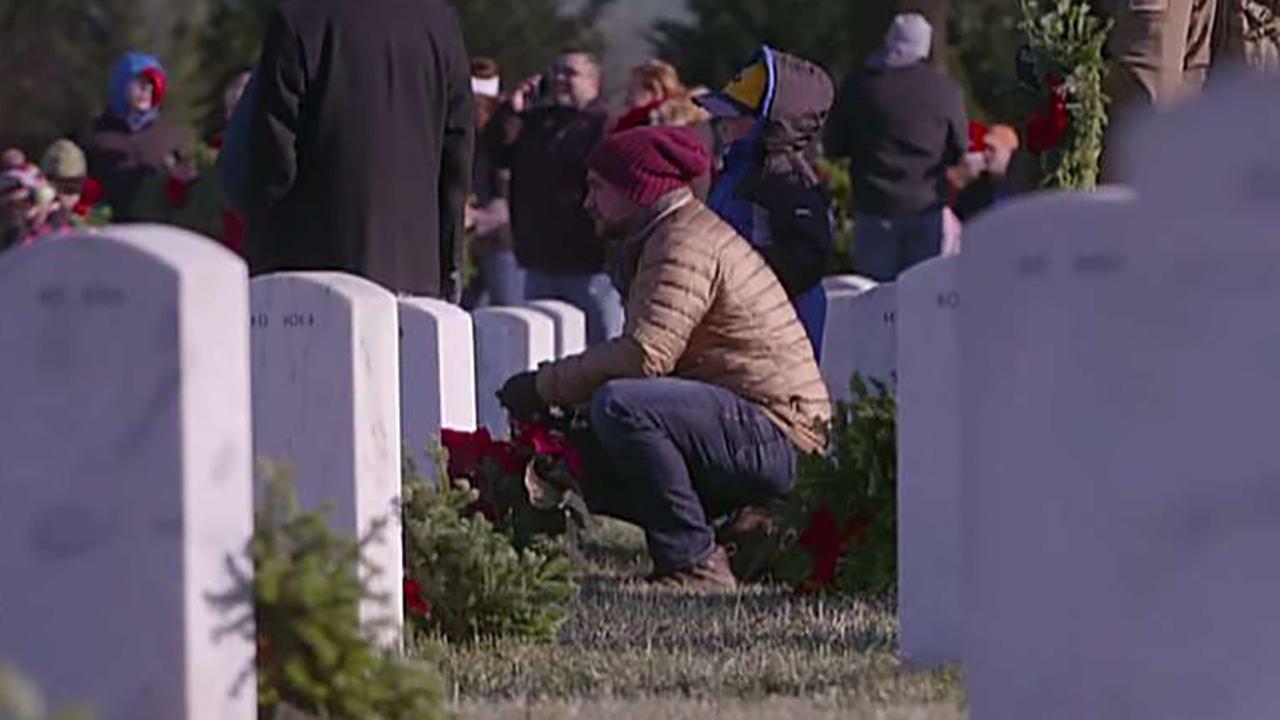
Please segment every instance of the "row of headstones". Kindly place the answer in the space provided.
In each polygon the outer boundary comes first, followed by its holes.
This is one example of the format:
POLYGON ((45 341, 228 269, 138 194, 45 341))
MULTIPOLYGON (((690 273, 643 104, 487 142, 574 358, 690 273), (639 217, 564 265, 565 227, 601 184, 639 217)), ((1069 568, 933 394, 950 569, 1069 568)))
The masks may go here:
POLYGON ((970 714, 976 720, 1172 720, 1280 718, 1280 574, 1270 571, 1280 544, 1280 464, 1272 419, 1280 402, 1280 337, 1273 330, 1280 292, 1280 81, 1225 81, 1207 101, 1149 122, 1128 138, 1130 190, 1035 196, 1003 206, 967 228, 961 256, 935 260, 905 273, 895 286, 869 290, 852 281, 832 280, 832 330, 850 333, 844 341, 829 337, 823 366, 833 384, 851 368, 896 379, 899 408, 899 530, 901 642, 905 660, 916 665, 963 662, 970 714), (872 331, 871 337, 846 324, 850 317, 872 331), (895 337, 896 352, 871 338, 895 337))
POLYGON ((401 298, 366 280, 338 273, 288 273, 248 280, 244 262, 204 239, 168 227, 119 227, 10 252, 0 258, 0 525, 0 655, 30 672, 57 698, 87 700, 102 718, 248 718, 253 716, 252 639, 229 630, 249 607, 229 608, 215 599, 236 590, 229 562, 250 578, 244 555, 253 529, 254 458, 280 462, 293 477, 303 507, 329 506, 336 529, 361 538, 380 525, 366 577, 378 599, 361 607, 361 620, 381 630, 380 642, 397 647, 401 633, 403 555, 397 505, 402 487, 402 446, 428 475, 437 461, 429 445, 442 429, 504 428, 507 420, 493 395, 508 376, 585 347, 585 317, 572 306, 552 301, 468 313, 435 299, 401 298))
MULTIPOLYGON (((373 551, 375 590, 392 602, 362 609, 368 622, 392 612, 386 644, 398 638, 402 553, 394 509, 400 490, 401 438, 424 468, 433 465, 426 443, 442 428, 504 427, 506 421, 493 393, 512 374, 583 349, 585 329, 581 312, 558 303, 466 313, 438 300, 398 298, 366 280, 334 273, 282 274, 247 282, 242 264, 199 239, 161 228, 117 228, 104 235, 39 247, 6 257, 0 305, 0 386, 12 409, 0 423, 0 528, 0 574, 17 579, 1 596, 0 640, 54 690, 102 701, 106 716, 136 717, 191 702, 235 716, 217 680, 238 677, 253 655, 250 647, 209 631, 219 621, 205 597, 221 586, 223 563, 247 544, 252 510, 251 457, 280 459, 291 465, 304 506, 333 505, 336 526, 355 536, 388 521, 373 551), (97 623, 60 604, 80 584, 95 588, 96 604, 109 608, 112 623, 97 623), (125 641, 142 626, 157 638, 185 638, 162 649, 125 641), (113 672, 99 672, 121 647, 139 649, 113 672), (184 686, 165 675, 180 666, 203 680, 184 686), (64 634, 76 643, 76 654, 65 653, 64 634)), ((947 258, 914 269, 893 286, 851 277, 828 278, 829 312, 822 369, 836 397, 848 400, 854 372, 898 387, 900 408, 902 646, 908 658, 921 664, 959 659, 961 644, 957 258, 947 258)))

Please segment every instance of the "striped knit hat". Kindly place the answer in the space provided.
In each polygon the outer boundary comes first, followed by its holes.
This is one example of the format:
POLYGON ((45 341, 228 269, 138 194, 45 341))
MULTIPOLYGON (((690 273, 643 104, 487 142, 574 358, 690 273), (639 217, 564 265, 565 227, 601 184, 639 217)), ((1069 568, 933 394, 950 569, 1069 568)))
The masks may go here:
POLYGON ((643 207, 648 207, 670 192, 689 185, 695 180, 710 173, 711 169, 710 153, 698 135, 686 129, 669 127, 642 127, 615 134, 599 145, 592 153, 589 160, 589 168, 620 190, 633 201, 643 207))

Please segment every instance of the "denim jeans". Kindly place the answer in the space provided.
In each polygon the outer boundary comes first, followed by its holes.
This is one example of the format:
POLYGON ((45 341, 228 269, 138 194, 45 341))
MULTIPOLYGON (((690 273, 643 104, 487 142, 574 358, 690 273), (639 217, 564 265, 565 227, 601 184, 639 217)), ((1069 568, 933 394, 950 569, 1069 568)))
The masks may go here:
POLYGON ((587 502, 592 511, 634 523, 645 531, 649 552, 659 573, 686 569, 708 558, 716 546, 712 521, 743 507, 764 504, 789 494, 794 487, 797 453, 790 441, 759 407, 721 387, 687 380, 663 378, 611 381, 596 393, 591 406, 591 427, 607 458, 607 467, 596 468, 588 464, 587 502))
POLYGON ((793 304, 811 342, 816 358, 821 358, 828 307, 828 298, 824 287, 820 284, 793 299, 793 304))
POLYGON ((941 255, 944 233, 943 210, 939 209, 911 217, 893 220, 866 214, 858 214, 855 218, 855 244, 853 256, 854 272, 879 282, 894 282, 901 273, 914 266, 941 255))
POLYGON ((519 267, 514 251, 499 250, 480 254, 478 258, 478 275, 463 295, 463 307, 470 311, 485 306, 499 307, 520 305, 524 300, 525 271, 519 267))
POLYGON ((621 297, 608 274, 555 274, 531 270, 526 275, 525 296, 527 300, 560 300, 582 309, 586 316, 588 345, 594 345, 617 337, 622 334, 624 323, 624 312, 621 297))

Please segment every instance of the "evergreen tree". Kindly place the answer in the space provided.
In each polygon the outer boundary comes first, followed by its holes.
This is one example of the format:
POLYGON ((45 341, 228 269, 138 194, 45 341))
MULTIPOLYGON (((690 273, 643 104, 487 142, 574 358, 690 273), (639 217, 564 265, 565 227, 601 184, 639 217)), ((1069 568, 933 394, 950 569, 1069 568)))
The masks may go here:
MULTIPOLYGON (((603 43, 593 27, 600 14, 613 0, 588 0, 582 8, 573 12, 564 11, 560 0, 455 0, 452 4, 458 12, 468 50, 473 55, 494 56, 500 63, 509 86, 551 64, 560 49, 571 46, 598 51, 603 43)), ((199 43, 200 64, 204 74, 205 111, 212 111, 219 100, 222 86, 232 73, 257 61, 265 35, 267 18, 278 0, 214 0, 199 43)))
POLYGON ((278 0, 213 0, 202 31, 196 41, 196 52, 202 72, 198 87, 199 113, 207 130, 220 118, 223 89, 234 73, 251 66, 258 61, 265 37, 267 21, 278 0))
POLYGON ((21 146, 34 154, 59 135, 74 135, 87 126, 88 121, 104 107, 110 66, 121 52, 146 40, 145 13, 137 0, 0 0, 0 65, 6 74, 0 88, 0 144, 21 146))
POLYGON ((806 0, 801 3, 780 3, 775 0, 689 0, 689 9, 693 17, 691 22, 661 20, 654 27, 654 45, 658 55, 676 65, 689 83, 719 87, 752 56, 761 43, 802 56, 821 64, 833 73, 843 73, 854 66, 856 50, 854 41, 853 16, 859 12, 858 7, 870 0, 806 0))
POLYGON ((560 0, 455 0, 453 4, 459 13, 468 50, 472 55, 493 57, 499 61, 506 85, 510 87, 548 67, 562 49, 574 47, 598 52, 603 49, 603 42, 595 27, 600 15, 615 0, 587 0, 581 9, 571 12, 565 10, 560 0))
POLYGON ((946 48, 946 21, 950 3, 946 0, 806 0, 798 3, 780 3, 773 0, 689 0, 689 9, 693 17, 691 22, 664 20, 655 24, 653 38, 656 53, 678 66, 691 83, 721 86, 762 43, 816 61, 838 78, 862 65, 869 54, 877 49, 894 14, 906 10, 920 11, 933 22, 935 29, 935 57, 942 64, 947 56, 936 48, 946 48))
POLYGON ((970 91, 971 105, 993 122, 1008 122, 1021 115, 1022 98, 1018 92, 1016 74, 1016 54, 1022 39, 1018 29, 1019 11, 1018 0, 965 0, 957 4, 951 18, 952 66, 963 78, 970 91))

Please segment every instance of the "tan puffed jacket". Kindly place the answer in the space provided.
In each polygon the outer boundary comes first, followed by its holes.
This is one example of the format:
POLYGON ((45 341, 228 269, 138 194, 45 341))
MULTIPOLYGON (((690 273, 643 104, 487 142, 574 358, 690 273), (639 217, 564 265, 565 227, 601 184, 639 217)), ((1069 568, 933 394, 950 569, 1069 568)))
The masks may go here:
POLYGON ((635 273, 629 285, 624 336, 541 368, 537 380, 538 393, 548 402, 565 406, 587 402, 601 386, 612 379, 672 376, 721 386, 760 406, 804 453, 824 452, 827 446, 832 407, 809 340, 782 286, 759 254, 735 231, 685 189, 666 196, 653 208, 648 220, 625 241, 623 256, 635 261, 635 273))

